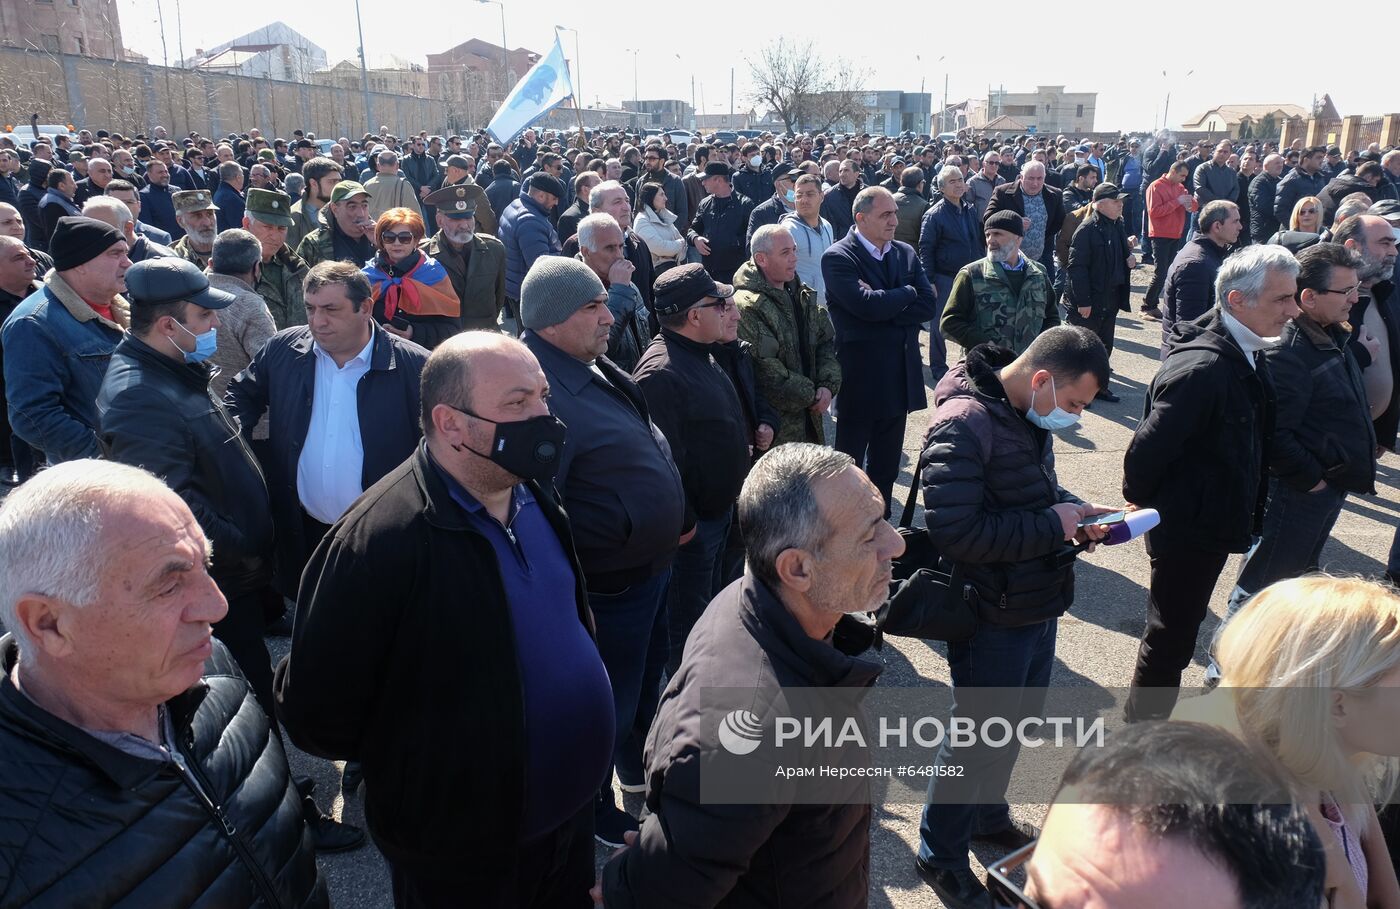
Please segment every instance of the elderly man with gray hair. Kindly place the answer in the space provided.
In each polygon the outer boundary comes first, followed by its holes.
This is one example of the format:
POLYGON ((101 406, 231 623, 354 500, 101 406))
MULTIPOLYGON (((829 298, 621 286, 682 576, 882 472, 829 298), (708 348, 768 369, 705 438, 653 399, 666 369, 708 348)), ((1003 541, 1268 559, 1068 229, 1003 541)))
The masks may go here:
POLYGON ((702 776, 716 771, 712 759, 733 761, 734 752, 721 744, 728 699, 715 697, 712 689, 744 687, 743 700, 761 713, 793 687, 863 688, 874 684, 882 667, 841 649, 833 632, 845 614, 874 610, 888 597, 892 560, 904 551, 904 542, 884 518, 884 496, 848 456, 813 443, 780 445, 758 461, 744 483, 738 503, 739 520, 748 553, 745 576, 715 597, 692 630, 680 668, 668 684, 648 739, 648 814, 635 841, 606 864, 593 897, 609 907, 716 906, 735 899, 751 905, 864 907, 869 899, 870 799, 853 797, 836 804, 805 804, 774 798, 726 805, 702 804, 702 776))
MULTIPOLYGON (((210 360, 218 369, 211 380, 211 390, 222 400, 230 381, 244 369, 277 329, 267 304, 256 290, 263 266, 261 241, 249 231, 240 228, 223 232, 215 239, 208 274, 210 286, 234 296, 234 302, 220 313, 216 350, 210 360)), ((265 415, 252 434, 253 439, 267 439, 267 423, 265 415)))
POLYGON ((599 212, 580 220, 577 234, 578 252, 576 258, 584 262, 597 276, 608 290, 608 306, 614 317, 607 353, 610 359, 621 368, 630 372, 635 368, 653 333, 649 329, 650 312, 634 282, 635 265, 625 256, 625 237, 613 214, 599 212))
POLYGON ((128 205, 119 199, 111 196, 96 196, 91 198, 84 204, 82 212, 84 216, 107 223, 122 233, 128 244, 128 257, 133 264, 149 258, 166 257, 173 257, 177 254, 169 248, 150 240, 136 230, 136 221, 128 205))
POLYGON ((376 220, 386 211, 394 208, 405 207, 416 212, 421 212, 420 202, 412 183, 400 173, 400 160, 396 152, 389 150, 381 150, 376 157, 377 173, 364 182, 364 187, 369 194, 369 218, 376 220))
POLYGON ((1295 297, 1299 264, 1287 250, 1277 245, 1252 245, 1226 259, 1215 275, 1215 307, 1196 321, 1178 323, 1169 341, 1166 357, 1147 394, 1146 412, 1125 454, 1123 489, 1125 501, 1160 511, 1161 523, 1145 535, 1151 570, 1148 615, 1126 708, 1128 721, 1167 718, 1176 702, 1182 673, 1195 653, 1197 633, 1207 611, 1214 586, 1230 554, 1247 552, 1261 528, 1266 491, 1265 438, 1273 419, 1267 377, 1260 375, 1264 350, 1276 343, 1288 322, 1300 312, 1295 297))
POLYGON ((9 632, 0 641, 0 809, 7 833, 0 845, 6 905, 286 906, 307 909, 330 906, 282 744, 230 654, 210 633, 229 607, 208 572, 210 544, 184 500, 147 472, 114 462, 77 460, 52 467, 10 494, 0 509, 0 621, 9 632))

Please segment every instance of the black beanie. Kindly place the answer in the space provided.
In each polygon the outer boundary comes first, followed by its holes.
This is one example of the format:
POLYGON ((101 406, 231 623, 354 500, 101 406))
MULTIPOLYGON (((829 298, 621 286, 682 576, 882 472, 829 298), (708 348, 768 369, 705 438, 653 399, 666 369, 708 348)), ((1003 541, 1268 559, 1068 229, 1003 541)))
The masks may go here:
POLYGON ((90 217, 78 216, 68 216, 59 219, 49 244, 49 253, 53 260, 55 270, 60 272, 78 267, 99 256, 116 243, 125 241, 123 234, 109 224, 90 217))
POLYGON ((993 229, 999 229, 1020 236, 1024 235, 1022 216, 1018 215, 1013 211, 1004 209, 987 216, 984 221, 984 232, 993 229))

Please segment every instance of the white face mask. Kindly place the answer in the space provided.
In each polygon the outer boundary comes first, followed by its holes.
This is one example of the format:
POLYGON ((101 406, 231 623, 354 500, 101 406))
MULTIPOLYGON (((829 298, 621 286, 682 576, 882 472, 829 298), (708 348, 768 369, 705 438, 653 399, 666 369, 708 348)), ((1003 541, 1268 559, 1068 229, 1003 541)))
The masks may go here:
POLYGON ((749 160, 749 165, 756 169, 761 166, 762 160, 761 155, 754 155, 749 160))

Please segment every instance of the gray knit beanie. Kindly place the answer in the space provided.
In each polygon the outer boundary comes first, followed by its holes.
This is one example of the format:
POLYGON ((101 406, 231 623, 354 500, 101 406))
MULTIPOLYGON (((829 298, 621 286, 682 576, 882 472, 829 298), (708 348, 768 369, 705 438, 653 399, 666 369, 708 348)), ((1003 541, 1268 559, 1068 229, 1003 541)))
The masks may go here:
POLYGON ((522 328, 537 330, 562 323, 595 298, 606 290, 602 282, 586 264, 576 259, 560 256, 545 255, 538 258, 530 268, 521 284, 520 315, 522 328))

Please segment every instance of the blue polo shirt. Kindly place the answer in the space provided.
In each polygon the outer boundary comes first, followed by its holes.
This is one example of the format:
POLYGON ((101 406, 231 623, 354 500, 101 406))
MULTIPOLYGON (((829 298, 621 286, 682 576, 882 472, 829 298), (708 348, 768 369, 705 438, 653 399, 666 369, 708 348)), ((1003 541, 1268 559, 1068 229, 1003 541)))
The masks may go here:
POLYGON ((522 686, 526 742, 525 795, 521 828, 521 842, 533 840, 557 828, 592 801, 610 767, 614 740, 615 716, 611 684, 595 644, 578 615, 575 573, 563 546, 528 487, 521 483, 513 489, 508 522, 503 526, 470 493, 434 462, 454 501, 464 510, 472 527, 488 539, 495 551, 512 621, 522 686))

